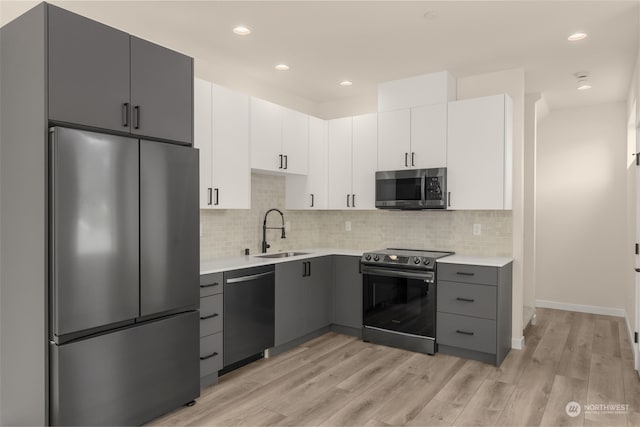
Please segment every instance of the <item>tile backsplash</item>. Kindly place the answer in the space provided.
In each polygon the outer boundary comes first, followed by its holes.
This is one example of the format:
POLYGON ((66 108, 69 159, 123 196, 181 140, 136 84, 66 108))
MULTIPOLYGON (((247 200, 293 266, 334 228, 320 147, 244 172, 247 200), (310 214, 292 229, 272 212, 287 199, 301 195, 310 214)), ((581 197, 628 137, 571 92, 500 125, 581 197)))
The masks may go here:
MULTIPOLYGON (((246 247, 253 254, 259 254, 262 240, 262 224, 265 212, 272 207, 283 211, 285 219, 291 226, 286 239, 280 239, 280 230, 267 230, 267 240, 271 247, 268 252, 316 247, 373 250, 389 247, 448 250, 463 254, 498 256, 512 256, 512 211, 309 211, 285 210, 285 177, 267 175, 252 173, 252 208, 248 210, 200 210, 201 232, 201 259, 239 255, 243 254, 246 247), (481 224, 481 235, 473 235, 473 224, 481 224), (351 231, 344 230, 346 221, 351 221, 351 231)), ((276 212, 269 215, 268 226, 280 226, 280 217, 276 212)))

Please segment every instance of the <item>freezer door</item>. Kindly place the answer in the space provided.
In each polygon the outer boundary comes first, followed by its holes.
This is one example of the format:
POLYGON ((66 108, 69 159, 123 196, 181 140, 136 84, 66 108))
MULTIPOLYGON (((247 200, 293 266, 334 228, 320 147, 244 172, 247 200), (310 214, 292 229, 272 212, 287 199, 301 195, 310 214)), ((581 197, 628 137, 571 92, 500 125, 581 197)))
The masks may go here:
POLYGON ((51 189, 50 195, 51 247, 51 310, 53 339, 67 334, 136 318, 139 312, 139 214, 138 141, 134 139, 57 127, 50 131, 50 167, 51 189))
POLYGON ((96 425, 127 426, 140 425, 193 400, 199 395, 199 339, 197 310, 87 339, 60 345, 51 344, 50 365, 50 425, 96 425))
POLYGON ((148 141, 140 141, 140 191, 141 299, 141 316, 146 316, 187 307, 197 307, 199 300, 199 189, 198 150, 189 147, 148 141))

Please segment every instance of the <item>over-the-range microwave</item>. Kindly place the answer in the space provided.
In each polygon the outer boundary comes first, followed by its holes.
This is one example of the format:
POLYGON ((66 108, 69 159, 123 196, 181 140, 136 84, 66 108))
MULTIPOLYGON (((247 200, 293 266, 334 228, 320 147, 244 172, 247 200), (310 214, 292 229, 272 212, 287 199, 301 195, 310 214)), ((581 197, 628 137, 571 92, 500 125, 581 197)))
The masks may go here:
POLYGON ((447 209, 446 168, 431 168, 427 169, 388 171, 382 171, 376 172, 376 208, 385 209, 418 210, 423 209, 447 209))

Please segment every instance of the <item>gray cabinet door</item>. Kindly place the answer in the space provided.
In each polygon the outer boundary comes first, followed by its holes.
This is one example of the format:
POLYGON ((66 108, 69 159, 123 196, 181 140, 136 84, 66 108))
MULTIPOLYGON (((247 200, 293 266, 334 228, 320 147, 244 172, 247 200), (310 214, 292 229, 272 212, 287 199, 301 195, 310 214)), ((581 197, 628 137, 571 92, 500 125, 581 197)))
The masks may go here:
POLYGON ((359 266, 360 258, 352 256, 334 256, 334 292, 333 296, 334 306, 334 314, 333 323, 336 324, 360 329, 362 326, 362 290, 363 286, 362 279, 362 275, 359 271, 359 266))
POLYGON ((158 142, 140 141, 140 315, 144 316, 185 307, 197 306, 199 299, 199 246, 198 151, 192 148, 158 142))
POLYGON ((54 337, 136 318, 139 307, 139 270, 138 141, 133 139, 65 128, 54 128, 51 134, 51 153, 50 166, 52 191, 51 198, 51 221, 52 327, 54 337))
POLYGON ((189 144, 193 143, 193 62, 192 58, 144 40, 131 36, 131 95, 132 133, 138 135, 159 138, 189 144))
POLYGON ((284 344, 303 335, 306 328, 304 321, 306 314, 306 309, 302 303, 306 297, 303 281, 304 264, 300 261, 292 261, 275 264, 275 346, 284 344))
POLYGON ((49 41, 48 65, 49 119, 60 122, 79 124, 99 128, 129 132, 128 121, 125 115, 130 98, 129 53, 129 35, 123 32, 48 4, 49 41))
POLYGON ((309 333, 332 324, 332 269, 333 265, 331 256, 311 259, 307 261, 307 276, 303 278, 303 282, 306 293, 303 303, 307 310, 306 323, 306 329, 305 333, 309 333))

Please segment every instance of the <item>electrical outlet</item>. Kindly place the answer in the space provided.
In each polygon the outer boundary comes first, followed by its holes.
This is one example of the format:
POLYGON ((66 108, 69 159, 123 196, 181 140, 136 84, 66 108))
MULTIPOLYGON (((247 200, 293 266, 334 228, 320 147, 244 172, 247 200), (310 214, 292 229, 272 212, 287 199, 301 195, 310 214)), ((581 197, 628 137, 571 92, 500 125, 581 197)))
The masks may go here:
POLYGON ((291 231, 291 225, 290 221, 286 221, 285 224, 285 230, 287 233, 291 231))
POLYGON ((473 235, 477 236, 481 235, 481 224, 473 224, 473 235))
POLYGON ((345 221, 345 231, 350 232, 352 230, 352 226, 351 221, 345 221))

